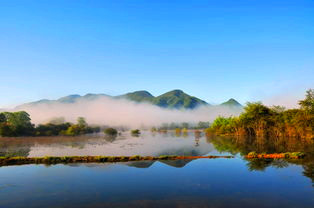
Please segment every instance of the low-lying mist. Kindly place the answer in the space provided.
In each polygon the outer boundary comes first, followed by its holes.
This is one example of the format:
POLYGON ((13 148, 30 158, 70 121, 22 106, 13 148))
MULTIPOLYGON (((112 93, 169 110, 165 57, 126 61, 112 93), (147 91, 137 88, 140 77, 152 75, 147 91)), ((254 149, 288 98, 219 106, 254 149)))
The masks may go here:
POLYGON ((60 103, 40 104, 18 108, 18 110, 24 110, 30 114, 33 123, 37 124, 46 123, 53 118, 60 117, 64 117, 67 122, 75 122, 78 117, 84 117, 89 124, 105 125, 112 126, 125 126, 131 128, 140 128, 145 127, 158 126, 164 123, 169 123, 174 122, 178 123, 183 122, 196 123, 200 121, 213 121, 218 116, 236 116, 240 114, 241 110, 242 109, 219 106, 201 106, 195 109, 191 110, 166 109, 147 103, 136 103, 128 100, 103 97, 95 100, 81 100, 74 103, 60 103))

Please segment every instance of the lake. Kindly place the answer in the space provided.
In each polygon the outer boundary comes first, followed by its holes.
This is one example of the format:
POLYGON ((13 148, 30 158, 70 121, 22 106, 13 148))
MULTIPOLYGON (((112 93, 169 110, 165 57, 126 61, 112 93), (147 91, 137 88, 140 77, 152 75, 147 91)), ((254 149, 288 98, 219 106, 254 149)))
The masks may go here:
POLYGON ((125 162, 127 163, 81 164, 35 165, 9 166, 0 167, 0 207, 8 208, 13 207, 218 207, 314 207, 314 147, 313 143, 292 138, 274 139, 234 138, 199 135, 191 132, 185 135, 177 135, 171 132, 161 134, 157 133, 145 132, 137 138, 126 132, 116 137, 107 137, 103 135, 93 135, 74 137, 1 138, 0 139, 0 156, 27 156, 31 157, 42 156, 105 155, 111 156, 128 155, 156 156, 161 155, 191 155, 195 156, 212 155, 234 155, 235 159, 207 159, 185 160, 125 162), (286 161, 282 160, 247 160, 242 157, 250 151, 263 152, 288 152, 299 151, 306 152, 308 156, 303 160, 286 161))

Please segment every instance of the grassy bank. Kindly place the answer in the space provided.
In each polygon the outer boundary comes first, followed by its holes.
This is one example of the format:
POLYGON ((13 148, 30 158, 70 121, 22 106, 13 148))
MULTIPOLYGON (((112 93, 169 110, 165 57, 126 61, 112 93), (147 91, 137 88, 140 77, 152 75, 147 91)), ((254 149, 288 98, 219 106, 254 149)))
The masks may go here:
POLYGON ((209 159, 222 158, 233 158, 233 156, 179 156, 165 155, 156 157, 152 156, 142 156, 137 155, 133 156, 69 156, 59 157, 55 156, 35 157, 0 157, 0 166, 12 165, 31 164, 48 164, 71 163, 93 163, 116 162, 140 161, 165 160, 173 160, 192 159, 196 159, 205 158, 209 159))
MULTIPOLYGON (((234 156, 177 156, 173 155, 151 156, 143 156, 135 155, 133 156, 61 156, 63 157, 57 156, 33 157, 0 157, 0 166, 16 165, 31 164, 55 164, 78 163, 93 163, 118 162, 141 161, 169 160, 181 160, 190 159, 188 160, 197 159, 206 159, 229 158, 234 158, 234 156)), ((285 159, 301 159, 305 157, 305 154, 300 152, 286 153, 261 154, 259 154, 252 152, 245 156, 245 158, 252 159, 271 159, 269 158, 276 159, 282 158, 285 159)))

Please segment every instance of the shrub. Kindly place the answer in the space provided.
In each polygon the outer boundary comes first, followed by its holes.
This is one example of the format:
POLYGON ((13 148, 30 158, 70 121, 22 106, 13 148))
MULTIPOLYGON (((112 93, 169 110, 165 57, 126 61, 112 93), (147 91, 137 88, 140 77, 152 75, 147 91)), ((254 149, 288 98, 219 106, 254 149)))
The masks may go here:
POLYGON ((133 129, 135 130, 131 130, 131 134, 133 135, 137 135, 141 134, 141 133, 139 129, 133 129))
POLYGON ((118 131, 116 129, 112 128, 108 128, 104 130, 104 133, 107 135, 112 136, 117 135, 118 131))
POLYGON ((257 153, 253 151, 253 152, 248 153, 248 157, 257 158, 258 156, 258 154, 257 153))

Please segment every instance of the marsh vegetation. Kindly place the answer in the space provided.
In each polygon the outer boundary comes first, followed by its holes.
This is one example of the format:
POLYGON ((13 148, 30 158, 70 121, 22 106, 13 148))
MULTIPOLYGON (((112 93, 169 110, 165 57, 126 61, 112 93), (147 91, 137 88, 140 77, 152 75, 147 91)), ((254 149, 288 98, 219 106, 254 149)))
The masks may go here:
POLYGON ((238 117, 230 117, 226 118, 222 117, 218 117, 206 131, 208 134, 212 133, 220 135, 234 135, 241 136, 264 137, 276 138, 283 137, 296 137, 300 139, 314 140, 314 90, 311 89, 307 91, 306 98, 303 100, 299 101, 300 107, 299 109, 291 109, 285 110, 285 108, 278 106, 268 107, 259 102, 253 103, 248 103, 244 108, 244 112, 238 117))

